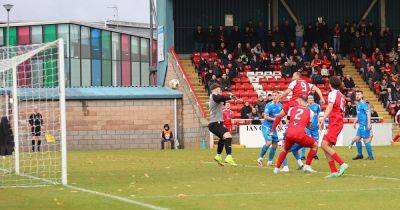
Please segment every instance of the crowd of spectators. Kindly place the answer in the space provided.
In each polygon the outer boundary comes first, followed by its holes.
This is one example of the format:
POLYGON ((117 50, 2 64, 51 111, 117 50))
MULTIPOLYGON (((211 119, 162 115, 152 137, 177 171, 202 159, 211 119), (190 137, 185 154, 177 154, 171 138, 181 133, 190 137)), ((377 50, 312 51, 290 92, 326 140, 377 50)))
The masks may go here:
MULTIPOLYGON (((362 21, 358 24, 346 22, 342 25, 336 23, 330 28, 325 21, 317 22, 313 25, 304 26, 299 21, 295 26, 291 26, 287 20, 282 25, 268 31, 261 21, 255 26, 251 21, 244 26, 244 30, 240 30, 239 26, 234 26, 230 32, 220 25, 215 31, 212 25, 205 30, 199 25, 194 32, 195 52, 215 52, 218 59, 202 58, 196 67, 198 73, 202 78, 206 89, 210 94, 209 87, 214 83, 219 83, 225 91, 231 91, 231 86, 235 77, 247 67, 250 66, 251 71, 281 71, 282 77, 287 78, 297 71, 305 71, 315 84, 324 83, 324 77, 335 75, 342 77, 345 89, 345 93, 349 101, 347 105, 349 109, 345 112, 347 117, 355 116, 355 92, 357 88, 352 78, 348 75, 344 75, 342 70, 344 66, 340 61, 340 57, 361 57, 360 63, 360 71, 363 77, 378 94, 386 106, 400 99, 400 87, 398 55, 393 48, 394 44, 393 34, 388 27, 380 31, 372 22, 362 21)), ((265 105, 270 99, 262 96, 256 104, 245 103, 241 111, 241 119, 260 119, 265 105)))

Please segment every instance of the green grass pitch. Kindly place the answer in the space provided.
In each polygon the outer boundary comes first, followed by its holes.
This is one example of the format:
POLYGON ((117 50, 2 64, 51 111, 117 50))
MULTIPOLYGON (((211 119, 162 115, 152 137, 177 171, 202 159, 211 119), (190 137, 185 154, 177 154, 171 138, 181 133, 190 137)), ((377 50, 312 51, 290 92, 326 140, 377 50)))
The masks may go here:
MULTIPOLYGON (((350 151, 344 148, 337 149, 350 166, 344 177, 328 180, 323 177, 327 175, 328 166, 321 152, 320 159, 313 162, 314 169, 320 173, 308 175, 296 170, 295 163, 291 154, 289 156, 290 173, 274 175, 271 168, 258 168, 255 161, 258 155, 259 149, 234 149, 234 156, 239 166, 235 167, 226 166, 221 167, 211 161, 216 150, 194 150, 158 151, 130 150, 69 152, 68 156, 69 184, 94 191, 102 192, 169 209, 305 209, 399 209, 400 203, 400 147, 374 147, 376 161, 368 161, 364 160, 352 161, 351 157, 355 155, 355 151, 350 151)), ((60 186, 54 186, 31 188, 0 188, 0 209, 39 209, 43 210, 50 209, 147 209, 144 207, 60 186)))

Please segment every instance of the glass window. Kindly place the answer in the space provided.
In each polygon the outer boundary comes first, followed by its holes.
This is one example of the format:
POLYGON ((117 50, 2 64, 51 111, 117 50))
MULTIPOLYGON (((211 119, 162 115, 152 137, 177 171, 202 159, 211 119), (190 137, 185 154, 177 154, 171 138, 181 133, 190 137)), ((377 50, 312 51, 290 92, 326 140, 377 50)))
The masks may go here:
POLYGON ((137 86, 141 85, 140 84, 140 78, 141 80, 140 73, 140 62, 135 61, 133 62, 132 63, 132 85, 137 86))
POLYGON ((132 56, 131 60, 134 61, 140 61, 140 53, 139 42, 139 38, 137 37, 133 37, 132 35, 131 40, 131 56, 132 56))
POLYGON ((62 38, 64 42, 64 57, 69 57, 69 46, 70 42, 69 37, 69 25, 67 24, 60 24, 59 26, 58 24, 58 28, 57 35, 58 33, 58 38, 62 38))
MULTIPOLYGON (((8 45, 13 46, 15 46, 17 42, 16 43, 17 38, 17 34, 16 27, 10 27, 9 34, 9 38, 10 44, 8 45)), ((7 28, 5 28, 4 31, 5 45, 7 45, 7 28)))
POLYGON ((102 86, 111 86, 112 84, 112 75, 111 60, 104 60, 103 58, 102 63, 102 86))
POLYGON ((144 62, 149 62, 149 40, 144 38, 141 38, 141 45, 140 43, 141 49, 141 61, 144 62))
POLYGON ((92 62, 92 66, 91 77, 92 81, 91 85, 94 86, 101 86, 101 60, 97 59, 93 59, 92 62))
POLYGON ((81 59, 82 64, 82 86, 85 87, 90 87, 91 85, 91 63, 90 59, 81 59))
POLYGON ((111 60, 111 33, 108 31, 104 31, 104 29, 101 33, 102 56, 102 60, 103 59, 111 60))
POLYGON ((98 29, 91 29, 91 58, 94 59, 101 59, 101 36, 100 38, 101 31, 98 29))
POLYGON ((50 55, 49 55, 45 57, 44 62, 44 83, 45 87, 52 87, 57 86, 58 82, 57 75, 57 58, 50 55))
POLYGON ((81 30, 81 57, 89 59, 90 57, 90 29, 87 27, 83 27, 82 25, 81 30))
POLYGON ((120 37, 118 33, 114 33, 113 31, 112 36, 112 60, 121 60, 121 54, 120 41, 120 37))
POLYGON ((80 58, 80 27, 77 25, 70 25, 70 42, 71 46, 70 49, 71 57, 74 58, 80 58))
POLYGON ((18 86, 20 87, 29 87, 31 84, 31 69, 30 60, 28 60, 18 65, 17 70, 18 82, 18 86))
POLYGON ((31 79, 32 87, 35 88, 43 87, 43 59, 39 56, 33 56, 35 57, 31 59, 31 79))
POLYGON ((5 43, 4 38, 4 33, 3 28, 0 28, 0 46, 4 46, 5 43))
POLYGON ((81 73, 80 68, 81 64, 80 59, 76 58, 71 58, 71 86, 74 87, 80 87, 81 85, 81 73))
POLYGON ((18 32, 17 30, 18 36, 18 44, 21 45, 25 45, 30 44, 30 30, 29 26, 24 26, 22 27, 18 27, 18 32))
POLYGON ((121 86, 121 62, 119 61, 114 61, 113 59, 112 64, 112 74, 113 82, 113 86, 121 86))
POLYGON ((71 86, 70 71, 70 60, 71 59, 67 58, 64 60, 65 76, 65 81, 66 87, 70 87, 71 86))
POLYGON ((147 62, 142 62, 141 65, 141 85, 144 86, 148 86, 149 84, 149 79, 150 81, 149 77, 150 73, 149 68, 149 63, 147 62))
POLYGON ((31 34, 32 44, 39 44, 43 42, 43 39, 42 26, 32 26, 31 29, 31 34))
POLYGON ((122 77, 121 75, 122 81, 122 85, 125 86, 130 86, 131 84, 131 72, 130 51, 130 45, 131 47, 130 40, 130 36, 128 35, 122 34, 121 37, 121 41, 122 61, 122 77))
POLYGON ((47 42, 55 41, 57 39, 56 32, 56 25, 45 25, 44 28, 44 40, 42 41, 47 42))

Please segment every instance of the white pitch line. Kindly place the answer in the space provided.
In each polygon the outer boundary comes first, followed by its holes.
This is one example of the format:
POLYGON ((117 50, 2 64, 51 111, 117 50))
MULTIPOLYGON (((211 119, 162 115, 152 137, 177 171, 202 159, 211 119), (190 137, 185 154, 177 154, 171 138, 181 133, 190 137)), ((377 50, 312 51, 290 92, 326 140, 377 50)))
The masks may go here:
MULTIPOLYGON (((345 173, 345 175, 356 177, 370 178, 375 179, 382 179, 389 180, 400 181, 400 178, 392 177, 386 177, 370 175, 366 175, 352 174, 345 173)), ((261 168, 257 166, 256 166, 240 164, 238 164, 239 167, 254 168, 261 168)), ((214 162, 203 162, 201 163, 208 164, 217 164, 214 162)), ((318 172, 318 171, 315 173, 325 174, 329 174, 329 172, 318 172)), ((262 168, 260 169, 264 169, 266 168, 262 168)))
MULTIPOLYGON (((227 193, 205 194, 194 194, 182 195, 182 197, 219 197, 240 196, 247 196, 260 195, 281 194, 310 193, 326 193, 347 192, 356 192, 371 191, 375 191, 396 190, 400 190, 400 188, 366 188, 362 189, 328 189, 324 190, 324 189, 319 190, 299 191, 270 191, 264 192, 247 192, 227 193)), ((157 195, 155 196, 140 196, 137 198, 155 198, 153 199, 160 198, 177 198, 180 196, 174 195, 157 195)))
POLYGON ((167 208, 162 207, 134 200, 127 198, 114 195, 96 191, 92 190, 86 189, 79 187, 68 185, 65 186, 65 187, 83 192, 88 193, 113 199, 127 203, 136 205, 144 207, 149 209, 158 210, 170 210, 167 208))

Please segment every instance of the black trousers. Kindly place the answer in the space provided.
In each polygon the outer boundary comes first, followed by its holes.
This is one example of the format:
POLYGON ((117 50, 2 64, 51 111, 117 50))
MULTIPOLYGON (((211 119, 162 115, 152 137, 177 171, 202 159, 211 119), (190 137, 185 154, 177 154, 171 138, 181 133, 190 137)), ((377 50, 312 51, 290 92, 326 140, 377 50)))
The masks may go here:
POLYGON ((162 139, 161 142, 161 149, 163 150, 165 147, 165 142, 171 142, 171 149, 174 149, 174 140, 170 139, 172 140, 166 140, 162 139))

